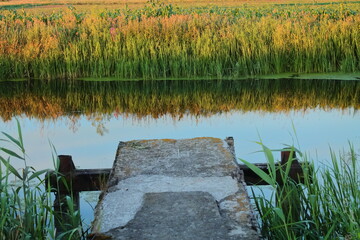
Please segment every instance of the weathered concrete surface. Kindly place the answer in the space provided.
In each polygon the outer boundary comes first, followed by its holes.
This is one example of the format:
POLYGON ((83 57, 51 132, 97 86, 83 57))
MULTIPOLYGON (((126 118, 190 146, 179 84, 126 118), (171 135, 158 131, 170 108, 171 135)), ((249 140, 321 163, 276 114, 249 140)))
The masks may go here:
POLYGON ((143 206, 136 215, 134 219, 127 224, 125 228, 118 227, 106 233, 110 236, 120 236, 116 239, 195 239, 202 240, 215 239, 236 239, 237 231, 228 220, 223 218, 219 213, 217 203, 211 194, 204 192, 184 192, 180 193, 170 192, 165 193, 145 193, 143 206), (232 237, 231 231, 236 232, 232 237))
POLYGON ((235 162, 232 138, 225 141, 214 138, 194 138, 196 139, 172 140, 152 140, 120 142, 116 158, 110 178, 108 190, 104 192, 96 208, 92 231, 110 236, 114 239, 248 239, 259 238, 254 228, 254 223, 247 193, 235 162))
POLYGON ((128 178, 118 183, 112 190, 113 191, 107 193, 107 197, 103 199, 102 206, 112 206, 102 209, 102 219, 116 219, 116 221, 105 221, 101 223, 101 231, 107 231, 120 225, 124 226, 132 219, 143 204, 143 197, 145 193, 159 192, 157 193, 166 192, 202 191, 210 193, 218 202, 230 195, 236 194, 238 191, 237 183, 230 176, 224 177, 209 177, 205 178, 199 177, 172 177, 160 175, 139 175, 139 176, 128 178))
POLYGON ((233 161, 234 157, 232 151, 230 151, 226 142, 216 138, 197 138, 178 140, 169 139, 120 142, 114 167, 113 175, 111 177, 111 184, 115 184, 121 180, 132 176, 153 174, 160 175, 176 176, 197 177, 229 176, 230 173, 237 168, 233 161))

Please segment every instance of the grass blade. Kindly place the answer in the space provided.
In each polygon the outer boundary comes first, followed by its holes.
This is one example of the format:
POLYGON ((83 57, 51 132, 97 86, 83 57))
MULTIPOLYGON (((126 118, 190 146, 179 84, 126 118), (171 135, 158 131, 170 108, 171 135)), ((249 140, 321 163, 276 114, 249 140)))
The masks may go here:
POLYGON ((16 153, 8 149, 4 148, 0 148, 0 150, 1 150, 9 155, 13 157, 15 157, 22 160, 26 160, 24 158, 20 156, 16 153))
POLYGON ((49 171, 49 169, 44 169, 33 173, 28 179, 28 181, 30 181, 35 178, 37 178, 41 175, 49 171))
POLYGON ((9 137, 10 141, 17 145, 23 152, 23 148, 21 143, 19 143, 21 142, 15 139, 15 138, 8 134, 4 132, 1 133, 4 134, 8 139, 9 137))
POLYGON ((280 208, 275 208, 273 209, 275 213, 279 216, 281 220, 285 223, 285 216, 283 210, 280 208))
POLYGON ((9 161, 11 159, 6 160, 2 157, 0 155, 0 160, 5 166, 8 170, 18 178, 21 180, 23 180, 23 178, 21 176, 13 166, 11 165, 9 161))
POLYGON ((19 120, 16 118, 17 125, 18 131, 19 140, 20 144, 20 149, 21 147, 23 154, 25 151, 23 141, 22 132, 19 120))

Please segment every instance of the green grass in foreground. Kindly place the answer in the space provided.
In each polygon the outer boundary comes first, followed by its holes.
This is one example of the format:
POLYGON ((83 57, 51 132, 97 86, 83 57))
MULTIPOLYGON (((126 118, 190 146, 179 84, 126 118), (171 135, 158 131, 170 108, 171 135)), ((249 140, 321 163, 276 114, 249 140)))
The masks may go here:
MULTIPOLYGON (((51 193, 51 189, 48 183, 43 176, 47 169, 38 171, 27 165, 26 157, 27 158, 20 127, 18 121, 18 137, 14 138, 6 133, 2 132, 4 139, 0 139, 0 143, 5 142, 11 143, 17 150, 16 151, 0 146, 0 240, 17 240, 34 239, 38 240, 53 239, 80 239, 85 237, 81 227, 80 212, 73 209, 74 203, 70 197, 67 201, 69 211, 63 214, 66 216, 67 222, 62 222, 60 228, 67 230, 62 233, 57 233, 55 227, 54 220, 59 214, 53 210, 52 206, 54 199, 51 193), (11 160, 24 161, 24 167, 20 170, 16 170, 11 164, 11 160)), ((59 175, 59 182, 61 178, 59 175)))
MULTIPOLYGON (((338 156, 333 152, 331 152, 331 166, 324 167, 311 171, 313 164, 305 164, 304 171, 304 184, 296 184, 288 175, 288 170, 292 160, 285 166, 280 167, 280 172, 276 172, 274 158, 272 152, 267 147, 260 143, 267 159, 271 170, 269 176, 247 161, 241 160, 246 164, 254 169, 259 176, 264 180, 268 182, 274 191, 270 197, 263 194, 257 195, 253 192, 255 204, 259 214, 259 224, 262 235, 267 239, 285 240, 290 239, 360 239, 360 185, 359 164, 357 155, 351 145, 348 154, 341 154, 338 156), (276 173, 280 174, 284 184, 282 185, 276 182, 276 173)), ((308 162, 305 156, 301 156, 302 160, 306 163, 308 162)), ((295 148, 291 147, 291 151, 297 151, 295 148)))

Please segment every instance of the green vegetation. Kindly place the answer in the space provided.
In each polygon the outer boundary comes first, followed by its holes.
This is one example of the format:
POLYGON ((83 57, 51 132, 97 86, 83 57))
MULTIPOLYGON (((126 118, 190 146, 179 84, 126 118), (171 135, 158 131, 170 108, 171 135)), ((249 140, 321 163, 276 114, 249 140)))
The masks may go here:
MULTIPOLYGON (((360 181, 358 156, 351 145, 349 152, 338 156, 331 150, 332 166, 325 166, 313 171, 309 169, 314 169, 313 164, 310 164, 305 155, 301 157, 305 165, 303 166, 304 174, 304 184, 295 183, 289 176, 288 171, 293 158, 284 166, 278 167, 279 173, 276 170, 274 158, 271 151, 267 147, 260 143, 267 159, 271 170, 269 175, 263 172, 255 166, 242 159, 244 163, 253 168, 261 178, 269 183, 274 191, 269 197, 264 194, 256 195, 253 190, 254 200, 260 217, 259 222, 262 235, 268 239, 360 239, 360 192, 359 185, 360 181), (281 175, 283 184, 276 183, 276 173, 281 175)), ((301 155, 295 148, 291 147, 290 150, 295 151, 301 155)))
MULTIPOLYGON (((82 231, 79 211, 75 211, 72 199, 69 197, 67 201, 69 211, 65 212, 62 216, 67 216, 68 221, 64 223, 61 218, 59 227, 65 230, 63 233, 57 233, 56 230, 54 220, 61 215, 53 210, 52 205, 54 200, 51 194, 51 188, 46 180, 44 180, 44 174, 47 170, 37 171, 27 164, 26 153, 20 127, 18 121, 18 137, 14 138, 6 133, 2 132, 4 139, 0 139, 0 142, 4 142, 12 144, 17 150, 14 151, 5 147, 0 146, 0 238, 2 240, 49 239, 79 239, 85 236, 82 231), (24 167, 20 170, 15 169, 10 162, 14 160, 24 162, 24 167)), ((59 174, 59 182, 62 178, 59 174)))
POLYGON ((197 78, 236 79, 254 76, 283 73, 309 73, 360 72, 360 17, 359 13, 360 5, 355 3, 348 3, 324 5, 285 5, 243 6, 235 8, 213 7, 182 8, 156 1, 150 1, 142 8, 132 10, 128 8, 87 13, 73 8, 49 14, 20 11, 0 11, 0 79, 22 78, 51 79, 73 79, 85 77, 115 77, 119 79, 154 79, 181 78, 192 79, 197 78))
POLYGON ((18 9, 31 8, 41 6, 45 6, 50 4, 16 4, 14 5, 8 5, 0 6, 0 10, 13 10, 18 9))

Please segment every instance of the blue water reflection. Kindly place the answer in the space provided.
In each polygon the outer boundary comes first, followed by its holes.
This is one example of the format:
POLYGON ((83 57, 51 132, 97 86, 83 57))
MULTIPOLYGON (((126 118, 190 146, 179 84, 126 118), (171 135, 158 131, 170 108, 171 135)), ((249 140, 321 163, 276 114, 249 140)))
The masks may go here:
MULTIPOLYGON (((319 161, 326 161, 329 155, 329 146, 336 151, 347 148, 349 141, 357 147, 360 141, 360 128, 359 124, 360 116, 352 109, 341 110, 335 109, 327 111, 319 109, 302 111, 291 111, 287 113, 240 112, 234 111, 224 114, 218 114, 206 117, 185 116, 179 120, 167 115, 158 119, 149 118, 140 120, 132 117, 115 116, 102 122, 102 128, 106 128, 106 132, 100 135, 96 126, 86 117, 80 117, 75 124, 67 117, 63 117, 49 121, 40 121, 33 118, 19 117, 24 137, 27 153, 30 158, 29 164, 37 169, 52 168, 51 149, 49 145, 49 141, 55 146, 58 154, 72 155, 76 165, 80 168, 98 168, 111 167, 114 159, 118 142, 137 139, 172 138, 178 139, 208 136, 223 138, 227 136, 234 136, 235 142, 236 156, 256 162, 264 162, 262 154, 252 154, 261 148, 253 142, 261 139, 268 147, 276 149, 282 148, 284 144, 294 144, 298 146, 297 139, 300 144, 300 149, 319 161)), ((14 119, 8 122, 0 122, 1 130, 16 135, 16 123, 14 119)))

